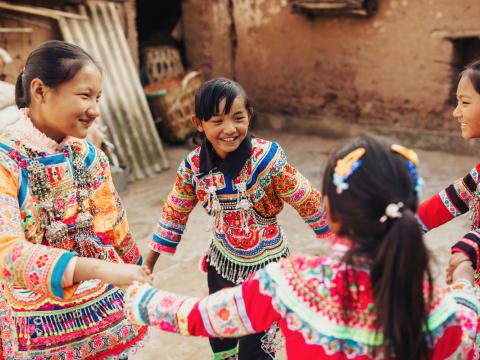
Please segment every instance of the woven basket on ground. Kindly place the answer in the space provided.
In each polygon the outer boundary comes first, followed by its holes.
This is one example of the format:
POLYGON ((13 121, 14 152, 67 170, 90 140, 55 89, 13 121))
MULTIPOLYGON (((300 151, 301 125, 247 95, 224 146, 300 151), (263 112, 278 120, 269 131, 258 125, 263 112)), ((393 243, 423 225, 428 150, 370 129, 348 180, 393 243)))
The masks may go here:
POLYGON ((195 95, 202 83, 202 77, 200 72, 193 71, 184 76, 180 76, 151 84, 144 89, 160 135, 164 140, 175 143, 183 142, 189 138, 193 133, 195 129, 191 122, 191 118, 194 113, 194 103, 195 95))

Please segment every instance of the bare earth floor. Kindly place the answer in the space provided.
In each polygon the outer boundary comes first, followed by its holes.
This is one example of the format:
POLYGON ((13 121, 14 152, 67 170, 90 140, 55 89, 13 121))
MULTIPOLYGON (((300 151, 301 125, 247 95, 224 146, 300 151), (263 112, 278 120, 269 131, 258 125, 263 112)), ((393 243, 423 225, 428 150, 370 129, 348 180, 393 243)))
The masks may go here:
MULTIPOLYGON (((167 290, 194 296, 203 296, 207 294, 206 276, 198 270, 198 262, 208 242, 208 234, 205 230, 207 215, 198 206, 191 215, 183 239, 174 256, 161 256, 155 270, 155 285, 167 290)), ((127 210, 130 226, 143 254, 147 253, 149 240, 164 201, 174 182, 176 167, 191 148, 184 146, 166 146, 170 169, 152 178, 130 184, 128 190, 121 194, 127 210)), ((298 169, 319 189, 322 169, 330 150, 348 140, 331 140, 314 136, 260 131, 255 134, 263 138, 279 142, 286 152, 289 162, 298 169)), ((144 348, 133 359, 146 360, 155 359, 170 360, 197 359, 202 360, 212 358, 207 338, 189 338, 152 329, 144 348)), ((477 158, 430 151, 418 151, 420 158, 420 172, 426 183, 423 192, 424 199, 468 172, 477 163, 477 158)), ((288 204, 278 218, 287 234, 291 251, 321 255, 327 253, 326 244, 316 241, 311 230, 288 204)), ((427 243, 435 255, 434 271, 439 280, 444 282, 443 270, 448 260, 450 246, 466 231, 469 223, 467 217, 463 216, 440 228, 429 233, 426 238, 427 243)), ((277 359, 286 359, 283 349, 277 359)))

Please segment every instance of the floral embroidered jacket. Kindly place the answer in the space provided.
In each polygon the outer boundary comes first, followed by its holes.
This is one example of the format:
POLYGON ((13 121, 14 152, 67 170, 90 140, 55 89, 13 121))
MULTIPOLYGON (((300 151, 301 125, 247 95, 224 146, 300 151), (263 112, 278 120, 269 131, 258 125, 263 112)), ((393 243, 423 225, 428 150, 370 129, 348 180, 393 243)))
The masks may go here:
POLYGON ((463 236, 464 237, 452 247, 452 252, 463 252, 470 258, 477 272, 480 270, 480 219, 478 211, 479 204, 478 199, 479 195, 478 190, 480 163, 464 177, 457 180, 421 204, 417 212, 418 218, 424 232, 431 230, 449 221, 454 218, 471 211, 472 213, 472 230, 463 236))
POLYGON ((293 206, 304 220, 314 231, 318 238, 324 237, 329 233, 320 193, 310 185, 307 179, 288 163, 284 152, 277 143, 255 138, 251 138, 252 146, 251 154, 237 178, 232 179, 217 170, 209 173, 200 173, 200 147, 191 152, 179 166, 175 184, 162 210, 157 229, 151 241, 151 250, 174 254, 181 239, 190 213, 198 202, 212 215, 210 204, 212 195, 208 189, 213 185, 217 189, 216 194, 222 209, 222 218, 219 225, 212 232, 210 244, 205 258, 225 278, 236 283, 243 281, 254 271, 273 261, 288 255, 287 243, 282 229, 277 222, 276 216, 283 208, 284 201, 293 206), (249 200, 253 206, 253 216, 249 217, 247 230, 242 225, 242 210, 238 206, 240 196, 237 187, 240 182, 246 183, 246 192, 249 200))
POLYGON ((95 206, 93 239, 99 251, 91 256, 117 262, 140 263, 141 259, 138 248, 129 234, 125 211, 114 188, 107 158, 89 142, 71 139, 59 145, 34 128, 24 110, 21 120, 0 135, 0 274, 1 278, 0 309, 1 358, 8 359, 100 359, 112 356, 118 356, 142 344, 146 328, 130 324, 123 314, 123 295, 120 290, 97 280, 83 282, 76 286, 64 287, 69 281, 65 272, 74 256, 75 239, 72 235, 60 248, 51 247, 44 238, 45 230, 40 221, 41 204, 33 193, 28 176, 28 166, 32 161, 30 149, 41 154, 36 160, 46 165, 46 172, 56 206, 63 211, 62 221, 71 228, 75 222, 78 206, 73 178, 72 151, 76 148, 93 180, 93 192, 89 203, 95 206))
MULTIPOLYGON (((375 331, 375 307, 368 269, 360 266, 347 268, 341 258, 342 250, 334 248, 334 254, 330 257, 293 256, 268 265, 254 274, 241 285, 223 290, 201 299, 183 296, 153 288, 148 285, 136 285, 128 288, 126 298, 126 309, 131 319, 167 331, 188 335, 214 337, 237 337, 269 329, 276 321, 284 335, 288 360, 316 359, 355 360, 385 359, 382 334, 375 331), (350 316, 346 318, 342 303, 347 290, 345 283, 346 276, 350 283, 350 292, 354 300, 347 309, 350 316)), ((445 289, 436 287, 427 323, 433 338, 433 343, 431 359, 452 359, 465 360, 473 358, 480 306, 476 292, 472 286, 465 281, 460 281, 445 289)))

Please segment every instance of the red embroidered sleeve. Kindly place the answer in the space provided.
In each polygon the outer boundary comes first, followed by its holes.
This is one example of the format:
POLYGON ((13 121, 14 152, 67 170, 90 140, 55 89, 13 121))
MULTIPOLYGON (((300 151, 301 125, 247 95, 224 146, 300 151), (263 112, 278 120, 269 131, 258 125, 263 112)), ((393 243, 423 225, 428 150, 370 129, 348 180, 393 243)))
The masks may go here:
POLYGON ((130 319, 138 323, 155 326, 165 331, 180 333, 186 335, 217 337, 237 337, 267 330, 276 321, 280 320, 280 315, 273 309, 270 296, 260 294, 258 281, 251 278, 241 285, 219 291, 202 299, 187 297, 152 288, 148 285, 134 285, 127 290, 126 303, 127 312, 130 319))
POLYGON ((479 181, 480 163, 466 175, 466 176, 456 181, 421 204, 417 212, 418 217, 422 225, 424 231, 428 231, 445 223, 456 217, 468 212, 475 195, 479 181))

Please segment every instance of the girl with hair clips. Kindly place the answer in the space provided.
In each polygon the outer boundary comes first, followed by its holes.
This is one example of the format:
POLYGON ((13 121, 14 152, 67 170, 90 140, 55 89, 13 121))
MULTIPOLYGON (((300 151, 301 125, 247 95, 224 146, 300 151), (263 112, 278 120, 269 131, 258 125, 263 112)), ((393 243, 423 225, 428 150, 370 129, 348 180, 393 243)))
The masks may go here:
POLYGON ((126 290, 126 309, 131 319, 167 331, 196 336, 223 337, 240 336, 265 330, 277 321, 285 337, 288 358, 292 360, 316 359, 357 360, 386 359, 408 360, 433 359, 472 359, 474 355, 480 305, 472 284, 473 268, 464 262, 453 273, 453 284, 446 288, 433 284, 429 266, 429 257, 415 215, 418 198, 417 190, 420 179, 416 167, 418 161, 414 152, 398 145, 389 146, 365 136, 349 144, 332 156, 327 165, 323 180, 323 192, 330 230, 336 234, 332 239, 332 254, 324 257, 297 255, 269 265, 253 274, 241 285, 220 291, 202 299, 187 297, 152 288, 148 285, 135 284, 126 290))
MULTIPOLYGON (((470 231, 461 238, 452 248, 452 254, 447 271, 447 282, 451 281, 452 272, 458 264, 465 261, 471 263, 475 270, 475 284, 480 287, 480 218, 479 209, 480 189, 478 185, 480 181, 480 162, 464 177, 459 179, 421 204, 418 211, 418 217, 424 232, 426 232, 443 224, 458 216, 470 211, 472 223, 470 231)), ((466 140, 480 138, 480 60, 467 66, 464 71, 460 74, 457 89, 457 105, 453 112, 454 118, 460 123, 462 136, 466 140)))
POLYGON ((10 360, 29 359, 44 360, 125 358, 143 343, 146 327, 131 324, 125 317, 123 309, 123 292, 113 285, 127 285, 135 281, 151 281, 138 265, 142 261, 138 248, 129 233, 125 212, 113 185, 108 161, 103 153, 84 139, 88 129, 99 115, 99 100, 101 93, 101 73, 99 67, 89 54, 77 46, 59 41, 51 41, 42 44, 30 54, 16 84, 16 102, 21 111, 21 119, 0 134, 0 267, 1 273, 0 310, 1 358, 10 360), (127 264, 115 266, 114 262, 127 264))
MULTIPOLYGON (((311 186, 307 179, 288 163, 284 152, 277 143, 253 137, 248 133, 250 121, 253 115, 253 108, 243 88, 237 83, 229 79, 219 78, 205 82, 196 94, 194 124, 204 139, 202 145, 190 153, 179 166, 176 182, 163 208, 158 227, 151 242, 151 249, 145 265, 152 270, 160 252, 173 255, 183 233, 190 213, 199 201, 210 216, 210 224, 208 230, 211 234, 210 243, 202 263, 203 270, 207 272, 209 293, 241 283, 251 274, 271 262, 275 262, 289 254, 286 239, 276 217, 286 202, 294 207, 319 238, 326 236, 328 231, 320 193, 311 186)), ((240 339, 210 339, 215 359, 237 358, 250 360, 271 358, 262 348, 264 334, 260 333, 240 339)))

